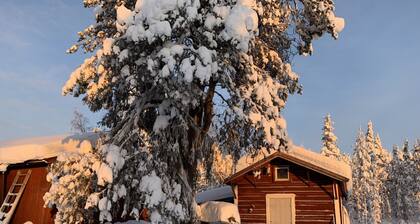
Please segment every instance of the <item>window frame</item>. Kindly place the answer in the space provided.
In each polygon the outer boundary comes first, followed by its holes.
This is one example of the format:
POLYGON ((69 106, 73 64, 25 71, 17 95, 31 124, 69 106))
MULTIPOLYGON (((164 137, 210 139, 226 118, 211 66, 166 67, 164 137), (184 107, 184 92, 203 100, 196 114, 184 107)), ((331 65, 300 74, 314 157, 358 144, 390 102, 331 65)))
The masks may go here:
POLYGON ((290 170, 289 166, 275 166, 274 169, 274 181, 289 181, 290 179, 290 170), (278 178, 278 170, 281 169, 286 169, 287 171, 287 179, 285 178, 278 178))

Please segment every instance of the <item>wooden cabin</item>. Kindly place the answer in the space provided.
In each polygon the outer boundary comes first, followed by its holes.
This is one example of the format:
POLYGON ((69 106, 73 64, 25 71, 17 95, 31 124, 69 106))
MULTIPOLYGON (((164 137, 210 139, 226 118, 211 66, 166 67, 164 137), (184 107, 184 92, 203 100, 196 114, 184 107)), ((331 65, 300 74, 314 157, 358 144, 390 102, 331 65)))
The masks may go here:
MULTIPOLYGON (((50 184, 46 179, 48 172, 48 165, 56 161, 56 156, 63 152, 76 152, 81 141, 86 140, 93 142, 99 136, 93 133, 82 136, 57 136, 36 138, 7 142, 0 142, 0 206, 4 203, 8 193, 12 186, 17 174, 25 174, 29 171, 28 179, 15 209, 8 223, 24 223, 29 221, 35 224, 45 224, 54 223, 54 218, 55 210, 44 207, 43 195, 50 189, 50 184)), ((0 224, 4 221, 5 215, 10 207, 4 209, 7 211, 0 211, 0 224)), ((16 198, 8 196, 11 203, 16 198)))
POLYGON ((48 172, 47 168, 49 163, 55 161, 55 158, 50 158, 43 160, 35 160, 23 162, 22 163, 10 164, 4 172, 0 172, 0 201, 3 202, 6 197, 7 193, 11 187, 15 177, 19 171, 26 174, 31 169, 31 174, 16 208, 12 217, 10 223, 23 223, 30 221, 33 223, 41 223, 50 224, 54 223, 53 220, 54 211, 48 208, 44 208, 43 195, 50 189, 50 184, 46 180, 46 176, 48 172))
POLYGON ((225 183, 232 186, 234 194, 234 202, 238 207, 242 223, 265 224, 289 224, 330 223, 340 224, 349 223, 348 215, 343 204, 351 184, 351 168, 346 164, 297 146, 293 146, 286 152, 279 151, 272 153, 266 152, 256 158, 246 157, 241 159, 238 164, 238 171, 224 181, 225 183))

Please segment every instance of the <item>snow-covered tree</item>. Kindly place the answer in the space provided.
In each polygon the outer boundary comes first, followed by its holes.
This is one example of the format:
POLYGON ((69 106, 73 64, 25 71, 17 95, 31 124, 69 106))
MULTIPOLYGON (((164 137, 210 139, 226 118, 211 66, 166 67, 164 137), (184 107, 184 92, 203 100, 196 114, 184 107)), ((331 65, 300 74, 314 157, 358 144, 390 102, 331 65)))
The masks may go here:
POLYGON ((96 184, 92 177, 95 175, 95 164, 99 164, 100 159, 95 152, 94 154, 91 144, 87 141, 83 141, 80 145, 80 153, 67 153, 59 155, 56 162, 51 165, 47 177, 47 181, 51 183, 51 187, 47 193, 44 196, 45 205, 49 207, 56 207, 58 211, 55 217, 55 223, 93 223, 88 221, 90 216, 93 211, 89 209, 90 205, 98 204, 100 194, 96 193, 89 196, 93 191, 93 188, 96 184))
POLYGON ((417 173, 416 166, 414 163, 414 159, 410 149, 408 140, 405 140, 403 147, 403 166, 405 175, 402 179, 403 184, 404 188, 403 188, 401 193, 403 208, 404 209, 403 213, 403 217, 404 221, 409 222, 414 222, 414 219, 418 219, 419 213, 418 206, 416 198, 416 175, 417 173))
POLYGON ((263 146, 285 151, 287 145, 286 124, 280 113, 284 107, 289 95, 301 91, 297 75, 292 71, 290 62, 294 54, 312 54, 312 40, 329 32, 335 39, 344 25, 344 20, 334 16, 334 6, 332 0, 263 0, 119 0, 115 1, 101 0, 84 0, 85 7, 95 7, 96 23, 79 33, 79 42, 68 50, 71 54, 80 48, 93 53, 80 67, 73 72, 63 89, 63 94, 80 95, 92 111, 103 110, 107 112, 101 123, 111 130, 105 143, 117 146, 128 155, 125 165, 115 173, 105 186, 96 190, 106 192, 99 202, 109 202, 113 212, 110 216, 104 211, 103 221, 111 221, 116 217, 138 217, 138 211, 147 207, 152 223, 195 223, 195 195, 197 188, 198 164, 211 156, 214 143, 236 160, 241 153, 251 153, 263 146), (131 198, 125 197, 121 211, 117 208, 121 205, 110 199, 116 186, 126 186, 131 198), (148 148, 140 150, 146 143, 148 148))
POLYGON ((382 223, 391 220, 391 207, 389 204, 387 183, 389 182, 388 178, 389 164, 391 158, 389 153, 383 147, 378 133, 375 137, 372 121, 369 121, 366 133, 364 136, 360 131, 357 141, 356 139, 356 148, 352 159, 353 179, 353 191, 349 203, 353 209, 354 217, 354 221, 357 223, 382 223))
POLYGON ((85 133, 89 131, 89 126, 88 128, 89 122, 89 121, 82 113, 77 110, 74 110, 73 114, 73 118, 71 121, 71 130, 74 132, 81 134, 85 133))
POLYGON ((391 209, 390 202, 388 197, 389 193, 386 185, 388 181, 389 177, 389 167, 391 159, 390 153, 384 148, 383 148, 379 134, 376 134, 374 142, 375 148, 375 154, 374 158, 375 170, 373 173, 374 176, 377 180, 377 186, 375 186, 378 192, 380 203, 381 208, 382 222, 389 222, 391 219, 391 209))
POLYGON ((369 171, 372 178, 370 180, 367 184, 370 185, 370 193, 368 197, 369 217, 369 222, 377 224, 382 222, 382 209, 383 199, 381 196, 383 182, 382 177, 383 173, 385 172, 381 158, 379 154, 380 154, 379 142, 377 142, 374 136, 373 123, 369 120, 365 138, 366 148, 370 156, 371 164, 369 171))
POLYGON ((334 133, 333 122, 332 122, 330 114, 329 114, 324 118, 324 122, 322 138, 323 145, 321 149, 321 154, 328 157, 331 157, 337 160, 342 161, 343 161, 349 164, 350 162, 348 156, 341 153, 339 148, 337 145, 337 138, 334 133))
POLYGON ((369 154, 368 148, 366 146, 366 139, 364 135, 360 129, 355 144, 354 153, 352 159, 352 173, 353 185, 352 190, 349 201, 350 211, 353 224, 354 223, 360 223, 362 224, 369 223, 369 217, 370 213, 368 201, 371 193, 370 182, 372 178, 371 167, 371 158, 369 154))
POLYGON ((409 149, 408 141, 405 141, 402 150, 395 146, 393 152, 393 158, 391 162, 390 171, 390 178, 388 188, 389 188, 391 205, 392 209, 392 215, 394 222, 401 223, 411 223, 415 222, 414 220, 418 219, 419 205, 416 199, 417 194, 416 189, 416 172, 414 169, 414 160, 409 149))
MULTIPOLYGON (((233 174, 233 163, 232 156, 224 154, 217 146, 213 146, 213 150, 212 157, 213 162, 211 163, 201 162, 198 167, 199 171, 198 184, 198 190, 202 190, 213 187, 223 184, 223 181, 228 177, 233 174), (205 167, 205 165, 209 165, 211 167, 205 167)), ((210 159, 212 158, 207 158, 210 159)))
POLYGON ((391 194, 390 196, 391 202, 392 212, 392 216, 394 220, 403 220, 404 207, 403 202, 403 188, 405 188, 404 183, 405 174, 404 169, 404 161, 403 152, 397 146, 393 146, 393 158, 391 162, 390 183, 389 190, 391 194))
MULTIPOLYGON (((413 168, 414 194, 414 201, 413 199, 414 207, 413 205, 415 214, 420 214, 420 139, 417 139, 415 144, 414 147, 412 156, 413 156, 413 168)), ((416 215, 418 216, 415 216, 413 221, 420 223, 420 216, 416 215)))

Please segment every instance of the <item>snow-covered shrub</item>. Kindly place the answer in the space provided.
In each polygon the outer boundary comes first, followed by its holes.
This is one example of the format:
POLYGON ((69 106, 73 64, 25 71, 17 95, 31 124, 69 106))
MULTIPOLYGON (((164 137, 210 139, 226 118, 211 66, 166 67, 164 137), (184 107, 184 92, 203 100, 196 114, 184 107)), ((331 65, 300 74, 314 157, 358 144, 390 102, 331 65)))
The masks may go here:
POLYGON ((51 186, 49 190, 44 196, 45 205, 49 207, 57 207, 57 213, 55 217, 55 223, 86 223, 87 218, 90 217, 89 211, 84 209, 86 202, 97 205, 97 201, 91 197, 88 197, 95 187, 94 178, 95 175, 94 164, 98 164, 100 160, 99 156, 93 153, 91 145, 88 141, 82 141, 80 149, 80 153, 64 153, 58 156, 56 161, 50 167, 47 176, 47 181, 51 183, 51 186))

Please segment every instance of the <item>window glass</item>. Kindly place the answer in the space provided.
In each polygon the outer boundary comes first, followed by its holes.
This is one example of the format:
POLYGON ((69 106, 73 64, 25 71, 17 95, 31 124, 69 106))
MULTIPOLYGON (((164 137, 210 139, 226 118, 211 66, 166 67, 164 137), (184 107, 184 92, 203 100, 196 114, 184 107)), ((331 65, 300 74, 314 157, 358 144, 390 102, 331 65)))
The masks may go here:
POLYGON ((289 178, 288 167, 277 167, 276 170, 276 180, 288 180, 289 178))

